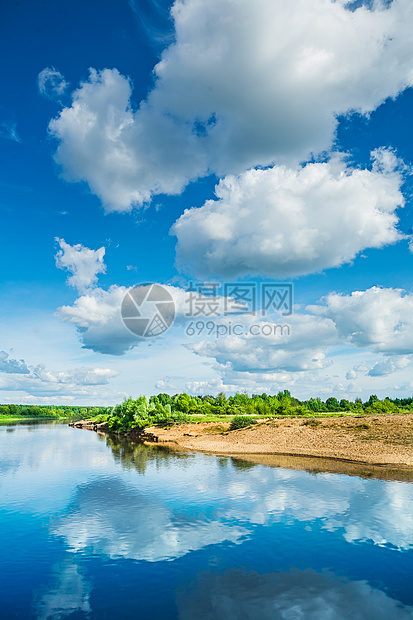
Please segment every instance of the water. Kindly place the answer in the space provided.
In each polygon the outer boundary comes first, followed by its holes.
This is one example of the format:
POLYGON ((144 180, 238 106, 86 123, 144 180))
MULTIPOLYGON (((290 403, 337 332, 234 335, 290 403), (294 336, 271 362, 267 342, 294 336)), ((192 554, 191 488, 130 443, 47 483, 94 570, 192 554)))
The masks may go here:
POLYGON ((393 482, 333 474, 312 475, 307 472, 253 465, 226 458, 150 448, 113 440, 62 425, 0 426, 0 618, 57 618, 225 620, 239 619, 334 620, 413 620, 413 483, 393 482))

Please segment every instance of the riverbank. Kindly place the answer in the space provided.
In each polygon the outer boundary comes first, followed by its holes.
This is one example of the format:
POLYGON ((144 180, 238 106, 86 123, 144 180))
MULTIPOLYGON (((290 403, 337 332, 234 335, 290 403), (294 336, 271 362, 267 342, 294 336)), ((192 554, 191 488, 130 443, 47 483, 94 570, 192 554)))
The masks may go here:
POLYGON ((268 419, 246 428, 229 432, 229 423, 205 423, 176 425, 168 429, 153 427, 145 430, 157 438, 157 443, 169 444, 184 449, 194 450, 221 455, 237 456, 257 461, 257 457, 276 455, 280 456, 320 458, 359 464, 413 468, 413 414, 369 416, 334 418, 310 418, 268 419))

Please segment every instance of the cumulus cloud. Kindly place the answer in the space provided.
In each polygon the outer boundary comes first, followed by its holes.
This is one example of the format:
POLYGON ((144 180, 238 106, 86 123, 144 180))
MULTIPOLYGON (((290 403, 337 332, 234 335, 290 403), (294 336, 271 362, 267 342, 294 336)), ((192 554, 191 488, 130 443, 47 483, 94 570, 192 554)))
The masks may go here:
POLYGON ((91 69, 90 80, 82 84, 73 94, 72 107, 63 109, 58 118, 51 121, 49 127, 50 133, 60 141, 55 156, 56 161, 62 165, 65 178, 70 181, 87 181, 92 192, 99 196, 107 210, 127 211, 134 205, 141 205, 150 200, 152 193, 179 194, 189 180, 197 178, 200 169, 205 169, 205 158, 202 153, 197 154, 193 145, 197 136, 187 137, 185 127, 160 111, 149 111, 148 104, 142 103, 137 119, 130 106, 131 82, 116 70, 105 69, 101 73, 91 69))
POLYGON ((53 67, 47 67, 38 74, 37 81, 38 87, 40 94, 47 98, 58 101, 60 98, 66 91, 69 85, 64 78, 62 74, 53 67))
POLYGON ((353 369, 350 369, 346 374, 346 379, 349 380, 353 380, 357 378, 358 376, 357 372, 353 369))
POLYGON ((244 371, 238 372, 233 370, 230 363, 222 364, 215 363, 213 367, 219 374, 219 378, 206 381, 191 381, 186 383, 186 391, 193 394, 207 395, 222 392, 228 394, 243 391, 248 391, 254 393, 264 392, 267 393, 275 393, 280 390, 288 389, 294 385, 293 373, 279 372, 262 372, 244 371))
POLYGON ((230 364, 231 370, 241 372, 264 372, 284 371, 295 372, 322 369, 327 364, 326 353, 327 348, 337 343, 337 332, 334 324, 331 319, 309 315, 297 314, 288 318, 288 330, 273 330, 270 334, 263 325, 272 326, 266 321, 257 321, 254 317, 243 319, 244 329, 242 335, 216 338, 205 340, 188 345, 189 348, 199 355, 212 358, 223 367, 230 364), (251 332, 251 325, 255 326, 251 332))
POLYGON ((50 370, 43 363, 35 366, 29 365, 23 360, 18 361, 9 359, 6 353, 0 351, 0 373, 4 373, 0 378, 0 391, 19 392, 26 392, 28 397, 19 397, 22 401, 26 400, 32 403, 34 398, 40 402, 43 397, 47 396, 46 404, 50 404, 55 396, 72 396, 98 397, 102 395, 95 391, 97 386, 105 386, 120 373, 112 369, 96 367, 81 367, 60 371, 50 370))
POLYGON ((378 376, 386 376, 395 372, 400 369, 406 368, 411 362, 409 358, 405 356, 400 357, 392 357, 394 358, 386 357, 383 361, 379 361, 369 370, 368 375, 373 377, 378 376))
MULTIPOLYGON (((249 386, 253 389, 258 385, 280 387, 294 384, 294 373, 316 373, 332 364, 329 354, 338 346, 363 348, 388 356, 369 367, 360 363, 346 373, 347 381, 355 381, 361 372, 371 377, 384 376, 405 368, 410 362, 413 349, 413 295, 399 289, 374 287, 365 291, 356 291, 348 295, 331 293, 317 304, 286 317, 278 315, 274 311, 265 316, 243 314, 226 316, 222 311, 234 302, 233 298, 216 296, 219 320, 215 321, 213 332, 207 335, 207 329, 186 333, 190 340, 180 340, 187 348, 210 362, 217 373, 216 385, 208 381, 190 381, 187 388, 198 393, 208 392, 215 387, 232 391, 249 386)), ((73 303, 59 308, 56 313, 63 321, 75 325, 84 348, 109 355, 122 355, 143 341, 127 329, 121 317, 122 303, 129 289, 123 286, 113 285, 107 290, 94 286, 98 273, 106 270, 103 262, 104 248, 94 251, 79 245, 71 246, 60 240, 61 249, 56 257, 57 264, 70 270, 76 287, 84 292, 73 303)), ((73 382, 77 385, 104 385, 116 374, 109 369, 77 369, 72 373, 54 373, 38 366, 35 375, 52 383, 66 383, 73 382)), ((175 311, 175 327, 184 329, 194 317, 191 313, 191 294, 182 288, 165 285, 167 291, 174 301, 175 311)), ((7 358, 4 352, 0 361, 9 371, 29 372, 23 364, 7 358)))
POLYGON ((17 374, 29 374, 30 371, 26 364, 24 360, 20 360, 10 359, 8 354, 4 351, 0 351, 0 373, 17 374))
POLYGON ((413 19, 413 6, 410 0, 394 0, 389 5, 379 2, 356 8, 341 0, 291 0, 230 1, 176 0, 171 10, 175 28, 175 42, 166 48, 154 70, 156 85, 135 111, 131 103, 132 84, 115 69, 91 70, 89 79, 73 93, 72 105, 67 107, 50 123, 49 131, 58 141, 56 158, 68 180, 87 182, 92 192, 98 195, 108 210, 126 210, 149 201, 155 193, 177 194, 192 180, 213 172, 220 176, 239 174, 258 165, 296 164, 331 148, 339 116, 354 111, 367 115, 390 97, 394 97, 413 84, 411 23, 413 19))
POLYGON ((121 317, 120 310, 123 299, 128 289, 114 285, 107 291, 100 288, 95 288, 76 299, 73 305, 60 307, 57 311, 57 315, 65 322, 75 325, 82 341, 83 347, 101 353, 116 355, 121 355, 138 343, 136 338, 124 325, 121 317))
POLYGON ((373 287, 364 291, 356 291, 347 296, 331 292, 321 305, 307 307, 311 311, 328 317, 334 322, 341 338, 359 348, 368 347, 377 352, 393 355, 400 355, 413 354, 413 294, 400 289, 373 287))
MULTIPOLYGON (((261 318, 257 317, 238 317, 242 331, 236 336, 227 329, 226 335, 194 340, 185 346, 200 356, 210 360, 220 379, 220 388, 230 390, 250 387, 253 391, 261 384, 265 391, 293 384, 298 375, 304 372, 320 381, 317 373, 331 366, 334 351, 345 348, 350 355, 357 349, 364 349, 371 354, 384 354, 373 364, 359 363, 342 375, 349 381, 355 381, 361 374, 371 377, 385 376, 405 369, 412 362, 413 342, 413 295, 398 289, 374 287, 365 291, 356 291, 348 295, 330 294, 316 305, 307 306, 306 311, 285 318, 285 325, 281 327, 276 317, 261 318), (278 326, 270 334, 269 327, 278 326)), ((194 391, 202 393, 208 392, 212 386, 209 382, 190 384, 194 391)), ((345 384, 327 388, 326 393, 346 390, 345 384)), ((219 322, 229 327, 229 317, 222 317, 219 322)), ((357 390, 356 386, 352 383, 351 390, 357 390)))
POLYGON ((369 370, 369 368, 365 361, 360 364, 356 365, 346 373, 346 379, 348 380, 352 380, 357 379, 360 375, 361 374, 366 374, 369 370))
POLYGON ((72 275, 68 277, 67 283, 81 292, 96 284, 98 274, 106 272, 106 267, 104 263, 105 248, 102 247, 97 250, 92 250, 79 244, 72 246, 68 244, 62 239, 56 239, 60 247, 60 249, 55 257, 56 265, 59 269, 69 271, 72 275))
MULTIPOLYGON (((332 293, 318 303, 284 318, 272 313, 264 317, 248 315, 214 317, 214 328, 209 335, 204 319, 203 330, 187 332, 188 325, 194 318, 188 315, 188 292, 182 288, 165 285, 175 303, 175 323, 168 337, 174 339, 208 363, 217 374, 217 378, 200 381, 194 379, 188 382, 186 387, 189 391, 202 394, 221 391, 232 392, 242 389, 270 391, 292 387, 299 377, 301 384, 305 376, 311 391, 317 383, 317 390, 321 394, 320 381, 324 381, 328 395, 337 392, 357 392, 359 388, 354 382, 362 375, 373 377, 384 376, 401 371, 410 364, 413 348, 413 295, 397 289, 385 289, 377 287, 347 295, 332 293), (320 378, 320 374, 333 365, 334 352, 345 347, 349 358, 358 348, 369 353, 369 363, 359 363, 346 372, 346 368, 339 369, 343 376, 341 384, 337 377, 328 379, 333 384, 326 386, 327 377, 320 378), (344 377, 351 383, 345 384, 344 377), (379 354, 375 361, 374 354, 379 354)), ((115 285, 107 289, 93 288, 77 298, 73 304, 59 308, 57 314, 62 320, 75 326, 83 347, 103 354, 120 355, 141 344, 142 340, 129 331, 123 323, 120 310, 127 288, 115 285)), ((159 378, 157 389, 176 391, 176 377, 159 378)))
POLYGON ((186 210, 171 229, 178 239, 177 252, 177 264, 200 276, 210 274, 232 277, 248 274, 262 274, 274 277, 287 278, 319 271, 331 267, 336 267, 350 261, 365 248, 379 248, 403 238, 396 228, 398 221, 394 211, 405 203, 400 188, 402 180, 396 157, 389 151, 381 149, 372 153, 372 170, 348 168, 342 156, 325 163, 315 163, 293 169, 278 165, 265 170, 251 170, 237 177, 229 175, 216 186, 217 200, 208 200, 202 207, 186 210))
POLYGON ((116 377, 119 373, 111 369, 105 368, 91 368, 83 367, 65 371, 53 371, 49 370, 43 365, 38 365, 33 370, 33 376, 45 382, 59 384, 94 385, 107 385, 112 378, 116 377))
MULTIPOLYGON (((107 290, 97 287, 89 290, 75 300, 73 304, 58 308, 57 315, 65 322, 75 325, 84 347, 100 353, 115 355, 122 355, 130 349, 142 343, 142 339, 138 338, 135 334, 128 330, 122 319, 121 312, 122 301, 130 288, 122 286, 114 285, 107 290)), ((187 318, 186 316, 190 309, 188 302, 190 298, 188 292, 182 288, 168 285, 161 286, 170 294, 174 302, 175 310, 175 323, 181 325, 187 318)), ((215 297, 219 302, 223 302, 223 297, 215 297)), ((153 307, 148 307, 149 312, 153 311, 153 307)))

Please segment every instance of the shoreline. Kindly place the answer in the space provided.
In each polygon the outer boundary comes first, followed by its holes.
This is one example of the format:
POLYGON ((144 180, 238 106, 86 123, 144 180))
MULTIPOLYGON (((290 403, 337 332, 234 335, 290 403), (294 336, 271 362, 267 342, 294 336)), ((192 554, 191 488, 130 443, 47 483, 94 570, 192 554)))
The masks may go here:
POLYGON ((413 482, 413 467, 405 465, 401 465, 397 466, 384 464, 367 464, 362 462, 347 460, 321 457, 289 455, 257 455, 249 454, 245 456, 235 455, 231 456, 233 462, 235 461, 249 465, 258 465, 305 471, 314 475, 322 473, 354 476, 363 478, 387 480, 403 482, 413 482))
POLYGON ((165 429, 153 427, 145 430, 157 437, 157 445, 169 445, 180 449, 191 450, 260 463, 281 462, 288 463, 311 460, 311 467, 339 470, 370 468, 378 471, 396 470, 405 472, 404 479, 413 480, 413 414, 402 415, 362 416, 356 418, 274 419, 261 420, 258 424, 246 428, 228 432, 229 423, 215 423, 185 424, 165 429))
MULTIPOLYGON (((179 424, 168 428, 150 427, 140 437, 132 433, 123 435, 127 440, 144 442, 149 445, 169 447, 174 450, 194 451, 226 457, 245 462, 298 469, 317 472, 322 471, 413 482, 413 413, 409 414, 372 416, 307 418, 270 418, 260 420, 255 424, 243 429, 229 431, 229 422, 204 422, 179 424)), ((105 429, 93 423, 83 421, 74 425, 106 434, 105 429)))

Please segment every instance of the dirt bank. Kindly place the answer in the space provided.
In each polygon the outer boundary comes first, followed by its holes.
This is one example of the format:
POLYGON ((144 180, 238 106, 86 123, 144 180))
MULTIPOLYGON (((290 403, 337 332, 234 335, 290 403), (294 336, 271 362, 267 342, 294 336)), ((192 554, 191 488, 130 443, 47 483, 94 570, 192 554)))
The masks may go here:
POLYGON ((229 424, 217 423, 184 424, 167 429, 153 428, 146 430, 157 436, 158 441, 182 448, 218 454, 244 457, 255 462, 263 462, 263 458, 272 455, 311 457, 372 465, 413 468, 413 413, 404 415, 328 418, 282 419, 265 420, 245 429, 228 432, 229 424))

